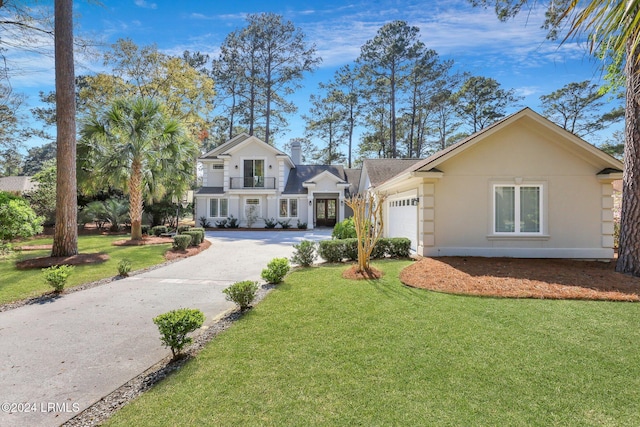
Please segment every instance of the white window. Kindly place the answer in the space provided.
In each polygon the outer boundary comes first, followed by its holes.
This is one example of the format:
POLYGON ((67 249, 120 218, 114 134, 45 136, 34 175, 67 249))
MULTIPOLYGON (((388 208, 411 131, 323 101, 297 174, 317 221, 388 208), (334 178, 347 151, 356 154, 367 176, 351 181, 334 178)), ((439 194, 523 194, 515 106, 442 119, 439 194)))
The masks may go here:
POLYGON ((214 198, 210 200, 210 206, 209 217, 220 217, 224 218, 228 217, 228 199, 220 199, 214 198))
POLYGON ((298 217, 298 199, 281 199, 279 207, 279 216, 282 217, 294 217, 292 218, 298 217))
POLYGON ((497 234, 505 233, 516 234, 541 234, 543 230, 542 223, 542 185, 494 185, 494 228, 493 232, 497 234))
POLYGON ((220 170, 224 169, 224 165, 222 164, 212 164, 212 169, 215 170, 220 170))
POLYGON ((260 199, 257 198, 245 199, 245 220, 251 216, 255 218, 259 218, 262 216, 261 209, 261 204, 260 199))

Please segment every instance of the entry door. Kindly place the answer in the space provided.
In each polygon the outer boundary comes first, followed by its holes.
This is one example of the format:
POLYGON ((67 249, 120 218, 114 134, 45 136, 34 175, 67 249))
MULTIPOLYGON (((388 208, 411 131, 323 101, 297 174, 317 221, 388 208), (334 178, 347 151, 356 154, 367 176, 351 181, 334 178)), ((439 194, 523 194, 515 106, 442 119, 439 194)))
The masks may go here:
POLYGON ((336 213, 337 199, 316 199, 315 208, 316 206, 316 226, 328 226, 333 227, 336 223, 336 213))

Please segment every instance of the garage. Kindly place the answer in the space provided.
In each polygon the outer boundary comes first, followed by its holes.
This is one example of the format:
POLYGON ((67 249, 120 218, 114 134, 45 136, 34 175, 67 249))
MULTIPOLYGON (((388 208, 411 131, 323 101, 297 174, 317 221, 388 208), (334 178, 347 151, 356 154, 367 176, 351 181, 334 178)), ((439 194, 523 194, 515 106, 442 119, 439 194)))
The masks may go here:
POLYGON ((418 201, 416 192, 406 192, 389 197, 387 200, 388 211, 387 220, 387 233, 388 237, 405 237, 411 239, 411 249, 416 252, 417 246, 418 212, 418 201))

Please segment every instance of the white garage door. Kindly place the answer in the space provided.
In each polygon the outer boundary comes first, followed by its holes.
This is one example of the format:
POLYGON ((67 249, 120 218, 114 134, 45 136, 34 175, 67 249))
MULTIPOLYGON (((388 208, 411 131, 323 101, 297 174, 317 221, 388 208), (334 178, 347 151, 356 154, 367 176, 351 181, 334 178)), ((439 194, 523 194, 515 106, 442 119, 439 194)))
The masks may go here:
POLYGON ((396 197, 388 199, 388 207, 389 211, 388 222, 388 231, 389 237, 405 237, 411 239, 411 249, 415 251, 417 248, 417 232, 418 210, 416 195, 407 195, 402 197, 396 197))

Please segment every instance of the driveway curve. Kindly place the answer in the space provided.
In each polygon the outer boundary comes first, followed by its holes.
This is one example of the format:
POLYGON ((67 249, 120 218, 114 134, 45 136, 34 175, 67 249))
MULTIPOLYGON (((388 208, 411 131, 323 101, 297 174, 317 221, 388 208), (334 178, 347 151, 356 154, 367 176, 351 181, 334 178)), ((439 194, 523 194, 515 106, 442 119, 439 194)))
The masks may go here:
POLYGON ((198 255, 131 277, 67 295, 48 303, 28 305, 0 313, 0 426, 58 426, 74 416, 167 356, 171 352, 160 344, 158 331, 151 318, 170 310, 185 307, 201 309, 206 317, 205 326, 234 306, 225 299, 222 290, 232 283, 241 280, 259 280, 261 271, 272 258, 289 257, 293 252, 293 245, 303 240, 321 240, 329 238, 331 230, 289 231, 235 231, 216 230, 207 232, 206 237, 213 245, 198 255))

